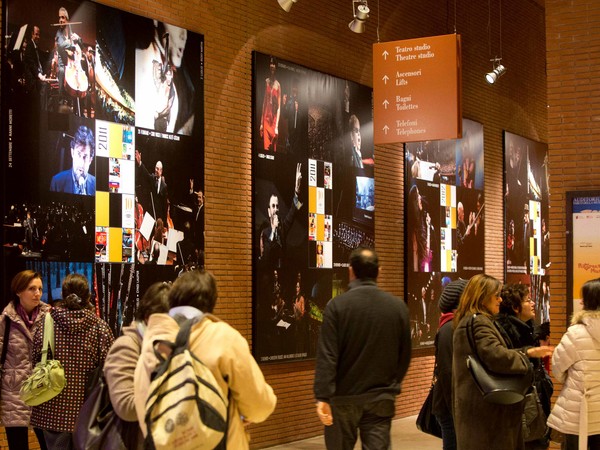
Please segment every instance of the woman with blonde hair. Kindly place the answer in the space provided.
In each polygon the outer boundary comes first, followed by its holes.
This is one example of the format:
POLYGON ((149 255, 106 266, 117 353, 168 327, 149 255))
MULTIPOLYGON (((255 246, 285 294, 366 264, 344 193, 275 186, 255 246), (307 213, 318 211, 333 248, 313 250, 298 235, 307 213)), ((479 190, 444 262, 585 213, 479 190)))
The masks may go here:
POLYGON ((532 368, 527 358, 539 358, 552 354, 552 347, 525 347, 518 349, 510 349, 494 321, 502 300, 500 296, 502 285, 499 280, 484 274, 477 274, 469 281, 462 295, 454 319, 453 352, 453 411, 458 449, 519 450, 524 448, 522 425, 523 402, 510 405, 504 405, 487 402, 480 393, 466 365, 466 357, 473 354, 467 332, 467 325, 472 319, 472 332, 478 356, 487 370, 506 375, 523 374, 524 377, 532 368), (493 420, 493 426, 481 426, 483 419, 493 420))

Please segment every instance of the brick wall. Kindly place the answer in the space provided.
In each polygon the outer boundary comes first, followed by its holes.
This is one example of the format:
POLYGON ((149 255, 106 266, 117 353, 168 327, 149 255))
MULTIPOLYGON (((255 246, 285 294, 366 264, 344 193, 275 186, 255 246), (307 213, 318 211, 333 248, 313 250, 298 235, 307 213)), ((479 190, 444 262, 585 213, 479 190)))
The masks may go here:
MULTIPOLYGON (((600 179, 598 173, 600 166, 600 102, 598 98, 600 91, 600 79, 596 73, 600 68, 600 3, 594 0, 576 0, 568 2, 557 0, 546 0, 547 82, 549 159, 551 195, 550 200, 550 231, 552 236, 550 253, 552 264, 550 280, 552 288, 551 315, 551 341, 556 346, 567 327, 568 321, 566 306, 567 300, 566 278, 568 271, 566 256, 567 252, 565 203, 567 191, 600 189, 600 179)), ((555 383, 555 397, 562 385, 555 383)))
MULTIPOLYGON (((288 14, 273 0, 119 0, 102 0, 107 5, 169 22, 203 34, 205 39, 206 231, 207 266, 219 280, 220 297, 216 312, 251 340, 252 305, 251 188, 251 51, 258 50, 337 76, 372 86, 372 44, 377 41, 377 22, 381 42, 454 32, 454 19, 463 44, 463 116, 484 124, 486 203, 486 271, 493 276, 503 278, 502 130, 506 130, 547 143, 544 11, 534 0, 503 0, 502 5, 502 55, 508 72, 492 87, 485 83, 484 74, 491 70, 490 56, 500 55, 498 0, 492 1, 491 40, 492 52, 488 43, 488 3, 480 0, 399 2, 394 0, 370 1, 371 13, 366 33, 359 35, 347 30, 352 12, 350 0, 299 0, 288 14)), ((314 413, 312 390, 314 362, 309 361, 262 366, 264 373, 278 395, 278 407, 268 422, 250 427, 253 448, 260 448, 321 434, 322 429, 314 413)), ((403 150, 399 144, 376 147, 377 208, 376 239, 382 262, 381 287, 402 296, 404 287, 403 150)), ((397 406, 398 416, 416 414, 428 390, 434 360, 429 352, 415 354, 397 406)), ((559 250, 558 239, 553 242, 554 258, 559 250)), ((556 223, 550 223, 551 229, 557 237, 556 223)))

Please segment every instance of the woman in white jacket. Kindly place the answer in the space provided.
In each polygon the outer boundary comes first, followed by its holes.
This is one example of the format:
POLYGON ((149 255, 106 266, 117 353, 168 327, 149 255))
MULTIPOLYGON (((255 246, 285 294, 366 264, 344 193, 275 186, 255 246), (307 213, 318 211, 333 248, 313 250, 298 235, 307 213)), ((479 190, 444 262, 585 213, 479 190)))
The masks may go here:
POLYGON ((573 315, 571 325, 563 336, 552 357, 552 367, 554 376, 564 385, 548 420, 548 426, 564 434, 565 440, 562 449, 567 450, 600 449, 600 279, 594 279, 585 283, 582 287, 583 310, 573 315))

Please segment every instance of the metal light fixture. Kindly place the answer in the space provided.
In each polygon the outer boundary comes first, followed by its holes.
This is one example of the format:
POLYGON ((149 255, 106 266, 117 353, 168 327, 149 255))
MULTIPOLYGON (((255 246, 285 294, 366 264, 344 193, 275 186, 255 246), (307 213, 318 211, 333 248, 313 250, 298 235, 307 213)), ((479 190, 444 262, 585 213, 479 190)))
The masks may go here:
POLYGON ((486 81, 490 84, 494 84, 498 78, 502 76, 506 71, 505 66, 501 64, 501 58, 495 58, 490 60, 493 62, 493 70, 485 75, 486 81))
POLYGON ((290 11, 292 7, 298 0, 278 0, 278 2, 282 9, 288 12, 290 11))
POLYGON ((366 21, 369 17, 370 10, 366 0, 352 0, 353 12, 354 19, 348 25, 351 31, 358 33, 363 33, 365 30, 365 25, 366 21))

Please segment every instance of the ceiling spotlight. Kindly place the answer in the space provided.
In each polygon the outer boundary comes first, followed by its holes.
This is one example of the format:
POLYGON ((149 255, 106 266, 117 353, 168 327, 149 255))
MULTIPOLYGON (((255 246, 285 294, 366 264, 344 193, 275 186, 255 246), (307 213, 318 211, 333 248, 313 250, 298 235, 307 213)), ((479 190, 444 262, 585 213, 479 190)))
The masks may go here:
POLYGON ((366 0, 352 0, 353 10, 353 14, 354 18, 348 25, 351 31, 358 33, 363 33, 365 30, 365 23, 369 16, 370 9, 369 8, 366 0))
POLYGON ((299 0, 278 0, 278 2, 282 9, 286 11, 287 12, 289 12, 294 3, 295 3, 299 0))
POLYGON ((506 72, 506 68, 500 62, 502 58, 493 58, 493 70, 485 75, 486 81, 490 84, 494 84, 498 78, 499 78, 506 72))

